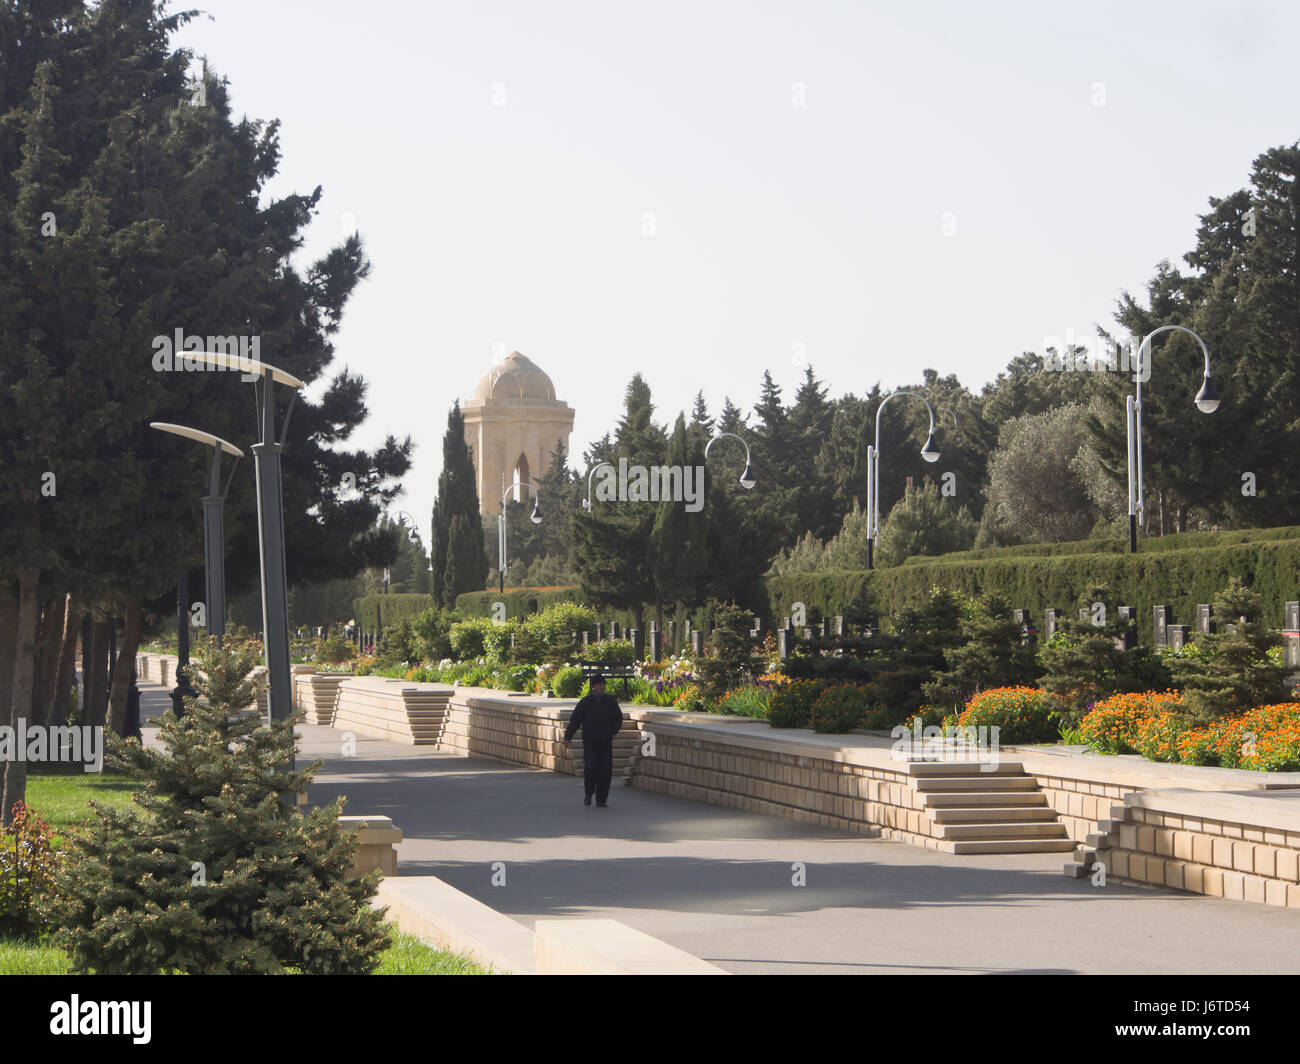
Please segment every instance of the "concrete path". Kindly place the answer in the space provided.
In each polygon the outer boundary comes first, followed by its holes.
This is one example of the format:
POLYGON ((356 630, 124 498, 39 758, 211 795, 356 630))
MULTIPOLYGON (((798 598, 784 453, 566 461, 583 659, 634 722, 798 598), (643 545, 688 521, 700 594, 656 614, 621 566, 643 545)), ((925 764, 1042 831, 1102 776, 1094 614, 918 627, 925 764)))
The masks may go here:
MULTIPOLYGON (((432 874, 529 926, 537 918, 608 915, 737 974, 1046 973, 1300 973, 1300 912, 1114 883, 1102 888, 1061 874, 1068 854, 954 856, 638 790, 615 783, 607 810, 583 806, 581 780, 539 770, 358 737, 355 757, 343 757, 341 731, 309 725, 301 726, 300 758, 326 762, 308 794, 315 805, 345 794, 347 814, 389 815, 405 836, 399 848, 399 875, 432 874), (493 865, 504 862, 505 885, 492 886, 493 865), (796 862, 803 863, 806 886, 793 886, 796 862)), ((141 712, 146 718, 163 710, 163 688, 148 684, 141 712)))

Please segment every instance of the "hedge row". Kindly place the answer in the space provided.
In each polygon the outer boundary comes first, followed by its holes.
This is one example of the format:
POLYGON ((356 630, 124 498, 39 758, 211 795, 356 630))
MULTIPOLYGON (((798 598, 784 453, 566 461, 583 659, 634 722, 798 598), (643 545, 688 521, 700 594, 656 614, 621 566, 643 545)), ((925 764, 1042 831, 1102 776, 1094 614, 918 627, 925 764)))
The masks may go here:
MULTIPOLYGON (((1300 539, 1300 526, 1285 526, 1273 528, 1184 533, 1138 538, 1138 554, 1159 553, 1175 550, 1218 547, 1281 540, 1300 539)), ((987 560, 1016 557, 1097 554, 1128 554, 1127 535, 1121 538, 1117 537, 1050 543, 1027 544, 1018 546, 984 548, 952 553, 942 556, 948 561, 987 560)), ((926 564, 934 559, 923 556, 913 556, 902 565, 926 564)))
MULTIPOLYGON (((456 598, 456 607, 464 617, 490 617, 495 602, 504 602, 506 606, 506 618, 523 618, 559 602, 575 602, 586 605, 586 600, 578 586, 545 589, 527 588, 508 588, 505 592, 489 591, 465 593, 456 598)), ((596 612, 602 622, 617 621, 624 628, 631 628, 635 622, 632 610, 603 609, 596 612)), ((693 628, 703 624, 705 611, 701 608, 686 611, 685 616, 690 619, 693 628)), ((648 604, 644 609, 644 620, 647 627, 655 615, 653 604, 648 604)), ((674 608, 668 604, 665 608, 665 623, 674 617, 674 608)))
POLYGON ((1170 605, 1175 623, 1194 625, 1196 604, 1211 602, 1233 576, 1239 576, 1264 599, 1266 622, 1281 627, 1285 601, 1300 598, 1300 538, 1277 539, 1193 549, 1174 549, 1139 553, 1004 557, 952 560, 952 556, 877 570, 783 575, 768 578, 770 617, 778 619, 789 614, 793 602, 804 602, 811 617, 843 614, 854 608, 874 609, 887 618, 904 607, 920 603, 936 585, 973 595, 987 589, 1001 592, 1015 607, 1028 609, 1040 629, 1046 608, 1069 610, 1090 583, 1105 583, 1111 588, 1111 607, 1125 605, 1137 607, 1139 640, 1150 643, 1153 638, 1152 609, 1155 605, 1170 605))
POLYGON ((385 628, 424 611, 433 605, 433 597, 428 594, 400 593, 366 595, 353 600, 354 618, 361 629, 371 631, 377 628, 380 613, 385 628))

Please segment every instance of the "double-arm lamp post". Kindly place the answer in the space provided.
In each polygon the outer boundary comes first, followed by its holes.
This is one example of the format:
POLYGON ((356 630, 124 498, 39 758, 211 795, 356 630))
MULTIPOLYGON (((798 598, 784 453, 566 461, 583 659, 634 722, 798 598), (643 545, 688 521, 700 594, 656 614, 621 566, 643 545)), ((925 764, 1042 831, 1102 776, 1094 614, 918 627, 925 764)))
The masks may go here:
POLYGON ((881 413, 888 402, 898 396, 908 396, 917 398, 924 402, 929 413, 929 431, 927 439, 920 453, 925 460, 932 463, 939 460, 940 453, 935 446, 935 420, 934 411, 929 402, 920 394, 907 391, 896 391, 883 399, 877 409, 875 424, 875 444, 868 447, 867 462, 867 523, 868 527, 867 550, 867 569, 874 568, 874 542, 879 534, 879 469, 881 413))
POLYGON ((281 457, 293 407, 304 382, 285 371, 262 361, 232 354, 201 351, 184 351, 186 361, 241 373, 241 379, 254 381, 260 441, 252 446, 256 475, 265 658, 268 672, 268 707, 271 721, 289 720, 293 714, 288 623, 281 457), (292 389, 278 435, 276 431, 274 388, 277 383, 292 389))
POLYGON ((533 493, 534 505, 530 518, 533 524, 540 524, 542 520, 538 494, 531 484, 521 481, 507 489, 502 498, 498 522, 499 576, 499 589, 504 594, 504 579, 507 563, 507 520, 506 503, 511 494, 521 489, 526 488, 533 493))
POLYGON ((1145 524, 1142 449, 1142 405, 1141 392, 1146 360, 1151 358, 1151 343, 1154 337, 1166 332, 1177 331, 1191 335, 1200 346, 1204 357, 1204 373, 1202 385, 1194 400, 1196 406, 1202 413, 1213 413, 1220 406, 1220 396, 1214 388, 1210 376, 1210 358, 1207 346, 1199 335, 1185 326, 1167 325, 1155 329, 1144 338, 1137 353, 1135 371, 1135 395, 1128 396, 1126 402, 1129 536, 1131 554, 1137 552, 1137 526, 1145 524))

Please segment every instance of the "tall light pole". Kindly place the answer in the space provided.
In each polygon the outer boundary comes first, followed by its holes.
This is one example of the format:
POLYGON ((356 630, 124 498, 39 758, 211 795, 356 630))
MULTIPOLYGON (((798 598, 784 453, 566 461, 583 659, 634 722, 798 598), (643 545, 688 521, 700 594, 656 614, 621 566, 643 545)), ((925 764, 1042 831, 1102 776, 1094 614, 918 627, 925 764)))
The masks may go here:
POLYGON ((1191 329, 1176 324, 1157 327, 1142 340, 1137 353, 1135 371, 1135 394, 1127 397, 1126 405, 1129 527, 1130 554, 1137 552, 1137 528, 1139 524, 1145 526, 1142 448, 1142 391, 1144 359, 1151 359, 1151 343, 1154 337, 1166 332, 1177 331, 1186 333, 1193 337, 1201 348, 1204 359, 1204 373, 1202 385, 1194 399, 1195 406, 1203 413, 1209 414, 1217 411, 1221 400, 1211 381, 1209 351, 1202 338, 1191 329))
POLYGON ((885 397, 878 406, 876 415, 874 445, 868 447, 867 462, 867 518, 868 528, 867 549, 867 569, 874 568, 874 542, 879 533, 879 469, 881 413, 888 402, 898 396, 908 396, 920 399, 926 406, 929 413, 929 434, 920 454, 928 462, 938 462, 941 453, 935 448, 935 423, 934 410, 924 396, 913 392, 899 390, 885 397))
POLYGON ((232 354, 201 351, 184 351, 184 360, 240 373, 242 380, 253 380, 259 427, 259 442, 252 446, 256 475, 262 594, 264 650, 268 674, 268 702, 270 720, 288 721, 293 715, 288 622, 281 458, 293 407, 304 382, 287 372, 262 361, 232 354), (275 428, 274 384, 286 385, 292 390, 278 435, 275 428))
POLYGON ((594 464, 589 471, 587 478, 587 495, 582 501, 582 508, 591 513, 592 507, 591 486, 592 478, 597 470, 603 467, 615 468, 612 463, 606 461, 602 461, 594 464))
POLYGON ((150 422, 152 428, 202 443, 209 448, 209 491, 202 499, 204 512, 204 541, 207 623, 208 630, 220 649, 224 636, 225 608, 224 544, 223 508, 238 461, 244 456, 242 450, 222 438, 197 429, 169 423, 150 422), (235 460, 223 485, 221 475, 222 453, 232 455, 235 460))
POLYGON ((507 542, 506 501, 510 495, 520 489, 526 488, 534 494, 534 507, 530 517, 531 521, 535 524, 540 524, 542 520, 538 494, 531 484, 522 481, 511 486, 503 495, 498 521, 499 571, 499 589, 504 594, 504 576, 507 564, 507 542))
POLYGON ((710 439, 706 445, 704 453, 705 460, 707 461, 711 447, 722 438, 727 437, 738 440, 745 447, 746 462, 745 467, 739 479, 741 486, 747 490, 752 489, 757 483, 752 471, 750 449, 746 440, 738 434, 730 432, 717 432, 710 439))

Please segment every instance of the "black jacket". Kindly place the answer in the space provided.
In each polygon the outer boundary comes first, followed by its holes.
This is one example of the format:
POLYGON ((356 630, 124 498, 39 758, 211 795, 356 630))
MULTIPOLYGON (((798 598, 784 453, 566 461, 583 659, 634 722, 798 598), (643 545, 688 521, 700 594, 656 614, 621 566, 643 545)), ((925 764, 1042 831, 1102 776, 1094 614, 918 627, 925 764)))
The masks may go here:
POLYGON ((565 731, 565 739, 570 741, 581 728, 584 743, 608 743, 620 731, 624 718, 616 700, 607 692, 599 695, 589 694, 579 701, 572 714, 565 731))

